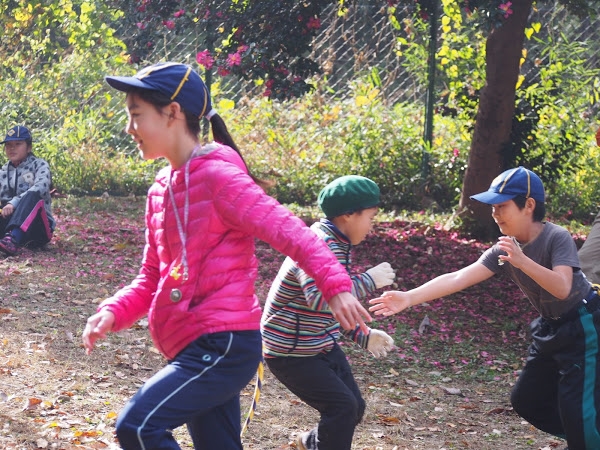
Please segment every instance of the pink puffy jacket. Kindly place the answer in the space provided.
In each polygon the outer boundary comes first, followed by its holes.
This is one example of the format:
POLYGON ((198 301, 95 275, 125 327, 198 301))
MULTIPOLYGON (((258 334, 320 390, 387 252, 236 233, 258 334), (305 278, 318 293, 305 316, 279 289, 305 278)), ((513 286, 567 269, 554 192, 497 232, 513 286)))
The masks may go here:
POLYGON ((206 146, 189 163, 189 214, 186 245, 189 264, 189 280, 185 282, 170 275, 173 266, 180 258, 182 245, 167 185, 171 176, 176 205, 183 224, 185 196, 185 167, 173 172, 170 167, 160 170, 148 195, 146 215, 146 242, 141 270, 133 282, 103 302, 98 309, 109 308, 115 315, 113 331, 125 329, 147 314, 150 332, 157 348, 170 360, 192 341, 204 334, 226 331, 260 330, 261 306, 253 290, 257 274, 254 238, 265 241, 280 252, 292 258, 313 278, 327 300, 340 292, 351 292, 351 278, 324 242, 299 219, 256 185, 249 175, 240 156, 232 148, 214 143, 206 146), (178 302, 171 299, 172 289, 179 289, 183 295, 178 302))

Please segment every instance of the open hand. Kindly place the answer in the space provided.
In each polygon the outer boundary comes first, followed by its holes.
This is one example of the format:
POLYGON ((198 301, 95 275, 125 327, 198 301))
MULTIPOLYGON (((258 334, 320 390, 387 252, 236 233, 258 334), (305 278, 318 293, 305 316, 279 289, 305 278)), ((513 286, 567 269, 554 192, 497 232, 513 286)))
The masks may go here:
POLYGON ((96 339, 105 338, 107 332, 111 331, 115 318, 114 313, 107 309, 102 309, 101 311, 89 317, 87 321, 86 326, 82 335, 82 339, 87 353, 89 355, 93 349, 96 339))
POLYGON ((388 291, 383 293, 380 297, 370 300, 369 303, 374 305, 368 309, 378 315, 389 316, 399 312, 411 306, 410 299, 407 292, 399 291, 388 291))
POLYGON ((331 298, 328 302, 328 304, 335 318, 345 330, 353 330, 358 325, 365 335, 369 333, 369 329, 365 323, 365 321, 371 321, 372 319, 368 312, 356 298, 350 292, 343 292, 331 298))

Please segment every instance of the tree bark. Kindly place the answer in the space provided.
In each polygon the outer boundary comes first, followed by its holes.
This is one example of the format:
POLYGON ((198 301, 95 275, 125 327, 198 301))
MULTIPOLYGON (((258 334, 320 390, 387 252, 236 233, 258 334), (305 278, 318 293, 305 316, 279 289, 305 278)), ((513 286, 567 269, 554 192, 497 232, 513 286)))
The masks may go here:
POLYGON ((465 229, 475 237, 481 239, 493 239, 500 233, 491 216, 490 206, 470 199, 471 195, 487 190, 492 181, 498 174, 507 169, 503 163, 503 149, 510 144, 511 127, 515 108, 515 94, 524 40, 524 32, 532 6, 533 0, 519 0, 512 3, 513 12, 501 25, 490 32, 486 42, 486 82, 480 94, 479 104, 467 166, 463 180, 463 186, 460 202, 460 209, 465 229))

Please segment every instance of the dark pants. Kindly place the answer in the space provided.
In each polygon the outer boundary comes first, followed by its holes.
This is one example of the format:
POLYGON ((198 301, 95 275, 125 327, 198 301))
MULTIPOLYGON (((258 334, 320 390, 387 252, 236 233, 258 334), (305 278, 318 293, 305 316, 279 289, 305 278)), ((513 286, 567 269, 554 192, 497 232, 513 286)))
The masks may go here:
POLYGON ((511 394, 511 403, 518 414, 539 429, 567 440, 569 450, 600 450, 600 418, 598 408, 600 404, 600 362, 599 351, 600 311, 598 307, 598 296, 587 306, 583 304, 571 312, 572 319, 565 321, 550 321, 539 318, 533 321, 531 327, 533 341, 529 349, 526 364, 511 394))
POLYGON ((54 224, 50 223, 49 219, 46 212, 43 200, 38 192, 32 191, 26 193, 21 199, 14 211, 11 215, 5 218, 0 215, 0 238, 15 228, 20 228, 24 236, 17 242, 20 246, 37 247, 47 244, 52 239, 52 229, 54 224))
POLYGON ((312 450, 350 450, 355 427, 362 419, 365 409, 365 402, 362 397, 344 353, 337 344, 331 352, 311 357, 290 357, 266 358, 266 362, 270 370, 280 382, 307 404, 320 412, 321 416, 318 426, 310 431, 310 435, 307 441, 307 449, 312 450))
POLYGON ((210 334, 202 336, 190 344, 171 362, 146 382, 120 412, 116 425, 119 444, 125 449, 180 449, 170 431, 186 423, 196 450, 242 450, 240 434, 241 425, 239 393, 253 377, 262 358, 261 350, 262 344, 260 331, 243 331, 210 334))

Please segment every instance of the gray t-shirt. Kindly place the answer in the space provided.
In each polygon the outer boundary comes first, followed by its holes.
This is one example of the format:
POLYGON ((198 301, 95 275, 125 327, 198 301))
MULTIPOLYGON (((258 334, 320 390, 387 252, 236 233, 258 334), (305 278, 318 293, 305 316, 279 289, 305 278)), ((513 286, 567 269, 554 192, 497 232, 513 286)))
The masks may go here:
POLYGON ((501 251, 496 244, 484 252, 478 261, 495 273, 506 273, 521 289, 541 316, 547 319, 556 319, 572 308, 588 294, 591 288, 591 284, 580 269, 576 245, 570 233, 566 229, 545 221, 542 231, 537 238, 521 247, 524 254, 531 259, 544 267, 551 269, 556 266, 569 266, 573 268, 573 281, 569 296, 563 300, 558 299, 543 289, 532 279, 507 261, 502 265, 498 265, 498 256, 506 253, 501 251))

